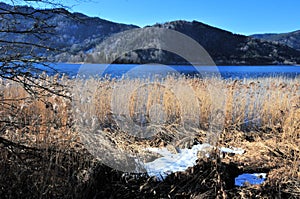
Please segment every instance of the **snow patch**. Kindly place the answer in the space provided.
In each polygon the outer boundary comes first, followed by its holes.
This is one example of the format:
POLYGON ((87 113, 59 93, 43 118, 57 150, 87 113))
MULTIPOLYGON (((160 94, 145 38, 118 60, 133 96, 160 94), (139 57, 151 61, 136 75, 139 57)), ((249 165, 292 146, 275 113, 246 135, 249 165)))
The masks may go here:
POLYGON ((221 147, 220 150, 221 152, 226 153, 232 153, 241 155, 245 153, 245 150, 244 150, 240 148, 231 147, 229 148, 221 147))
POLYGON ((167 148, 147 148, 146 150, 154 152, 159 154, 163 156, 163 157, 157 159, 151 162, 145 163, 145 169, 146 169, 149 176, 156 176, 157 180, 162 180, 168 175, 174 172, 183 171, 184 171, 189 167, 191 167, 195 165, 198 158, 197 155, 199 151, 204 151, 211 147, 211 145, 207 144, 197 144, 199 145, 195 145, 190 149, 182 149, 176 154, 171 153, 167 148))
MULTIPOLYGON (((203 152, 209 158, 209 151, 214 148, 212 145, 205 143, 203 144, 199 144, 195 145, 190 149, 185 148, 185 149, 178 150, 179 152, 175 154, 170 152, 167 148, 147 148, 144 150, 156 153, 161 155, 162 157, 158 158, 151 162, 144 163, 144 167, 146 170, 149 176, 154 176, 160 181, 166 178, 169 174, 180 171, 185 171, 187 168, 195 166, 198 158, 198 152, 203 152)), ((226 153, 233 153, 240 154, 244 153, 244 149, 234 148, 226 148, 222 147, 219 151, 226 153)))

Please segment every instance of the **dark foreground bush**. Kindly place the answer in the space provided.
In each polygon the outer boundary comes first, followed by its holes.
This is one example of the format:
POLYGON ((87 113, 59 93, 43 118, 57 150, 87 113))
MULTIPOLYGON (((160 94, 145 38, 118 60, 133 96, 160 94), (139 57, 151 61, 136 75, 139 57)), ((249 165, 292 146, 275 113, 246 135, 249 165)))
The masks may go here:
POLYGON ((298 185, 289 184, 281 185, 282 189, 289 186, 290 192, 280 190, 278 186, 267 183, 261 186, 255 186, 239 188, 234 186, 234 178, 243 171, 235 164, 222 162, 217 155, 209 159, 199 161, 195 167, 189 169, 185 172, 181 172, 170 175, 163 181, 158 181, 154 178, 150 178, 143 174, 126 174, 112 169, 95 161, 91 155, 85 150, 75 151, 59 151, 49 148, 47 150, 32 148, 17 144, 1 139, 0 186, 0 192, 1 198, 217 198, 238 198, 242 196, 249 198, 257 198, 264 197, 271 198, 275 197, 280 198, 297 198, 297 191, 290 188, 297 188, 298 185))

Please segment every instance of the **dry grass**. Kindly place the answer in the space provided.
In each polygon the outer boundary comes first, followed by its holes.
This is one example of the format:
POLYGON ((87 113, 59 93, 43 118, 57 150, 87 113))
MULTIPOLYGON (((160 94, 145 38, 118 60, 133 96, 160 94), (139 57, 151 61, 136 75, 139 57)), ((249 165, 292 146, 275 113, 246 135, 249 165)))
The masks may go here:
MULTIPOLYGON (((206 163, 200 163, 198 172, 192 172, 191 177, 180 177, 185 182, 202 183, 206 180, 217 186, 208 192, 196 186, 191 186, 198 190, 193 193, 191 188, 180 189, 175 185, 161 184, 173 197, 185 191, 185 195, 204 197, 208 194, 212 196, 251 197, 251 193, 264 197, 268 196, 267 190, 278 197, 290 196, 296 198, 300 196, 300 148, 300 79, 269 78, 250 80, 193 79, 169 76, 164 79, 151 80, 147 79, 132 80, 126 79, 118 80, 98 79, 80 80, 57 80, 69 87, 68 93, 73 96, 73 100, 49 94, 38 98, 29 95, 21 86, 11 82, 0 80, 0 137, 17 144, 10 147, 8 142, 1 141, 1 165, 3 178, 0 183, 0 194, 6 197, 25 196, 30 193, 35 197, 77 197, 86 192, 100 196, 107 196, 115 191, 114 186, 123 191, 130 188, 137 196, 147 195, 153 197, 159 192, 161 197, 167 196, 163 189, 158 189, 156 184, 149 179, 140 178, 130 183, 119 180, 125 186, 125 190, 114 184, 123 175, 103 166, 94 170, 109 173, 107 177, 102 172, 103 181, 98 182, 100 177, 92 171, 97 163, 96 159, 88 153, 79 132, 91 133, 99 129, 109 138, 108 144, 138 154, 146 146, 154 146, 158 147, 172 145, 183 148, 190 146, 195 138, 203 142, 209 142, 223 146, 234 146, 247 150, 244 155, 227 156, 219 161, 210 160, 206 163), (228 167, 223 166, 233 164, 241 172, 267 171, 269 176, 267 182, 259 187, 253 186, 235 189, 232 193, 232 187, 223 185, 228 167), (211 167, 211 173, 201 173, 200 170, 209 166, 211 167), (34 188, 22 184, 27 175, 33 178, 26 182, 34 188), (100 183, 106 183, 110 188, 96 188, 93 186, 106 186, 100 183), (11 187, 4 185, 7 181, 11 182, 11 187), (216 179, 211 182, 210 177, 216 179), (25 195, 24 190, 29 191, 25 195), (100 191, 106 190, 105 194, 100 191)), ((180 183, 180 178, 173 176, 175 182, 180 183)))

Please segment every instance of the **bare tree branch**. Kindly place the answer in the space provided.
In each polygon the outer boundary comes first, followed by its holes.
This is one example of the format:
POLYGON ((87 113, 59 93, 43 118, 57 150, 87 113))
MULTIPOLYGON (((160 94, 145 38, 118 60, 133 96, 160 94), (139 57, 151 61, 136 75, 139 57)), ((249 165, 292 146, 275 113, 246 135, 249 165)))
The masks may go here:
POLYGON ((57 83, 49 82, 46 78, 42 78, 38 75, 45 69, 49 70, 53 73, 58 72, 49 64, 51 61, 48 55, 65 52, 61 49, 57 49, 56 46, 52 46, 48 40, 59 35, 55 35, 57 24, 51 19, 56 15, 77 20, 72 14, 65 9, 65 7, 60 0, 11 0, 11 5, 0 3, 0 78, 11 80, 20 83, 24 88, 28 92, 32 95, 42 95, 45 93, 49 93, 67 97, 62 93, 65 87, 57 83), (31 7, 19 6, 18 4, 26 5, 41 4, 46 8, 44 9, 35 9, 31 7), (46 83, 40 85, 40 81, 45 81, 46 83))

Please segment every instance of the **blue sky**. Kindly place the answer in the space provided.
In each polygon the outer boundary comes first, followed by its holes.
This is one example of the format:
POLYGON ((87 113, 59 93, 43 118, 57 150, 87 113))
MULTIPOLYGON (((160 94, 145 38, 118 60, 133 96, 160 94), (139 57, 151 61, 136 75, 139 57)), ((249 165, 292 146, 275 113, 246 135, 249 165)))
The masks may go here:
POLYGON ((89 16, 94 16, 121 23, 134 24, 142 27, 146 25, 181 19, 190 21, 195 20, 236 33, 249 35, 254 33, 279 32, 288 32, 300 29, 300 0, 64 0, 63 3, 67 6, 71 7, 70 11, 75 12, 81 12, 89 16))

